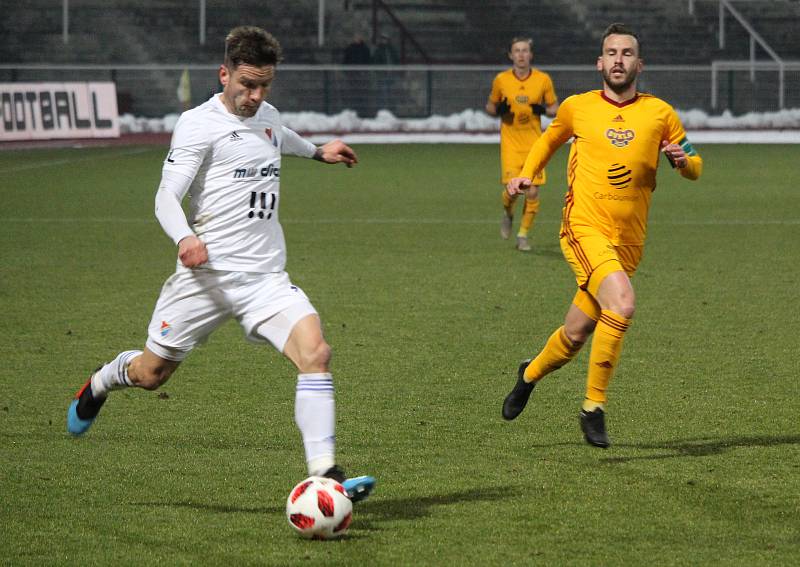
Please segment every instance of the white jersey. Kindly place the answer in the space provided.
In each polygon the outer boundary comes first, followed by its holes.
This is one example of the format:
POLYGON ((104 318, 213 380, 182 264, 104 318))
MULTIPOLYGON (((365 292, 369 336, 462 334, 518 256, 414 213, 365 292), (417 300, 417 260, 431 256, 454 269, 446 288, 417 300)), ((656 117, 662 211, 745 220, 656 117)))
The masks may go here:
POLYGON ((220 270, 254 272, 278 272, 284 270, 286 259, 286 245, 278 214, 280 194, 281 153, 311 158, 317 150, 315 146, 281 124, 280 115, 276 108, 264 101, 254 117, 244 118, 233 114, 224 106, 219 95, 214 95, 207 102, 182 114, 174 129, 170 150, 162 168, 165 177, 173 171, 192 180, 189 190, 190 197, 189 222, 192 230, 206 244, 209 258, 204 267, 220 270))

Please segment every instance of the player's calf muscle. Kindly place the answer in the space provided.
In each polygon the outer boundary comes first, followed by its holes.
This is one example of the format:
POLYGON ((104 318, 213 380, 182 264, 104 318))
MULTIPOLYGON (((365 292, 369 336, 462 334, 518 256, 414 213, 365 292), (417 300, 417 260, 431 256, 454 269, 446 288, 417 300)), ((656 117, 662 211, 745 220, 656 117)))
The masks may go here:
POLYGON ((143 360, 143 356, 140 356, 131 361, 128 370, 128 376, 133 383, 138 387, 149 390, 156 390, 167 381, 177 367, 179 363, 176 362, 166 361, 153 365, 149 365, 143 360))

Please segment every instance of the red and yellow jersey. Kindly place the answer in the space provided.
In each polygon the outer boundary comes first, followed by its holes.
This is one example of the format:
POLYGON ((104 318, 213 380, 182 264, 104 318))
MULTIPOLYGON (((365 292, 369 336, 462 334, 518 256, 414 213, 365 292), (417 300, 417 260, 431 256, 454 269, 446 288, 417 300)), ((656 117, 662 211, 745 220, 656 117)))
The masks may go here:
POLYGON ((541 134, 541 124, 540 117, 532 112, 530 104, 540 104, 547 106, 555 104, 557 100, 552 81, 549 75, 534 68, 525 79, 518 79, 512 68, 495 75, 489 100, 496 104, 506 99, 514 118, 508 123, 504 120, 501 124, 501 150, 527 152, 535 141, 541 134))
POLYGON ((571 96, 562 103, 554 120, 531 150, 519 176, 529 178, 545 165, 557 148, 574 136, 567 167, 568 188, 562 219, 562 235, 573 226, 590 226, 600 231, 615 245, 640 245, 644 243, 651 196, 656 186, 656 176, 662 141, 680 144, 688 156, 688 166, 677 170, 686 178, 697 179, 702 171, 702 160, 689 143, 680 120, 672 107, 657 97, 640 93, 626 103, 615 103, 600 90, 571 96))

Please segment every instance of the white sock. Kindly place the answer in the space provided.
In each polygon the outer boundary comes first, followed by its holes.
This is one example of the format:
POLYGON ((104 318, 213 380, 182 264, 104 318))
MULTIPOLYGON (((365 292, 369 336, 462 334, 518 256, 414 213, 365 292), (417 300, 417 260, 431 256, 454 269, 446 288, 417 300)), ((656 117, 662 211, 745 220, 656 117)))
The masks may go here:
POLYGON ((313 374, 299 374, 296 389, 295 412, 295 421, 302 435, 309 475, 321 475, 335 464, 335 409, 333 380, 330 373, 315 373, 313 374))
POLYGON ((98 371, 93 375, 91 383, 92 395, 96 398, 105 398, 111 390, 128 387, 132 387, 133 383, 129 379, 127 373, 128 366, 131 360, 137 356, 142 354, 142 351, 135 350, 122 352, 112 361, 106 364, 98 371))

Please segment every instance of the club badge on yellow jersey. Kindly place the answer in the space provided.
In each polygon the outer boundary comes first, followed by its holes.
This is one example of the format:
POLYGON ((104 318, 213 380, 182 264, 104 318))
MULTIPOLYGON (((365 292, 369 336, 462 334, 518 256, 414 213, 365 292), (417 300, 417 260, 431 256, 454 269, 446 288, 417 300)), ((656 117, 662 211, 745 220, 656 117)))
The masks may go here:
POLYGON ((608 138, 612 145, 618 147, 626 147, 635 137, 635 132, 630 129, 624 129, 626 130, 609 128, 606 132, 606 138, 608 138))

